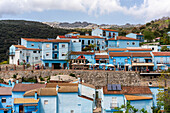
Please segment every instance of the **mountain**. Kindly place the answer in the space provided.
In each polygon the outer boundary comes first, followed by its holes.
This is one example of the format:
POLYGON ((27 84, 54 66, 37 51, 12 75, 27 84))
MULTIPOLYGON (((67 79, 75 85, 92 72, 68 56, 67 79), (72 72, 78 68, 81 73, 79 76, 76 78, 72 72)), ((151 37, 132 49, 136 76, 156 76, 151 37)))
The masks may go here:
POLYGON ((18 44, 18 43, 22 37, 33 38, 56 38, 58 34, 59 35, 63 35, 69 32, 75 31, 80 32, 81 35, 85 34, 85 32, 89 32, 90 34, 90 31, 86 30, 78 30, 68 29, 54 28, 40 22, 29 21, 21 20, 1 20, 0 23, 0 58, 0 62, 3 61, 7 60, 8 58, 9 47, 13 44, 18 44))

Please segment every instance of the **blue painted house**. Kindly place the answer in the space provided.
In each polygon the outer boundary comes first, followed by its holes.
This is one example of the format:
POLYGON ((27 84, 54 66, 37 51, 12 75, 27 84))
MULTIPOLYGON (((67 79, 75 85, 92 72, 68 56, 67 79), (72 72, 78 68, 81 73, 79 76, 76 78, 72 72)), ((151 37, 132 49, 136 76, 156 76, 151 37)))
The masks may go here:
POLYGON ((82 45, 82 49, 86 47, 89 47, 90 44, 94 45, 95 44, 96 45, 95 50, 99 51, 100 50, 105 50, 105 44, 106 46, 105 42, 105 38, 98 36, 90 36, 80 35, 79 37, 78 35, 79 41, 80 41, 82 45))
POLYGON ((11 113, 12 111, 12 87, 0 87, 0 113, 11 113))
MULTIPOLYGON (((153 112, 152 111, 151 107, 153 106, 152 101, 152 93, 149 88, 150 87, 138 86, 123 86, 118 88, 113 86, 119 86, 115 84, 113 85, 109 84, 109 85, 103 87, 101 91, 102 91, 101 103, 102 109, 102 113, 109 113, 117 111, 115 108, 120 107, 123 105, 126 105, 127 101, 130 101, 132 106, 133 106, 139 110, 139 111, 143 108, 149 112, 149 113, 153 112)), ((121 111, 126 111, 123 109, 121 109, 121 111)))
POLYGON ((154 63, 154 70, 158 70, 156 69, 160 70, 158 69, 163 70, 167 70, 170 66, 170 52, 152 52, 154 59, 153 57, 154 63))
POLYGON ((144 35, 140 33, 130 33, 125 36, 128 37, 140 40, 140 42, 144 42, 144 35))
POLYGON ((121 36, 116 36, 118 37, 108 39, 106 42, 107 46, 107 48, 120 48, 135 47, 139 47, 139 40, 134 38, 132 38, 121 36))
POLYGON ((69 67, 68 61, 67 63, 68 57, 70 55, 68 55, 71 50, 71 47, 70 40, 55 39, 53 40, 49 40, 43 41, 42 48, 42 63, 46 68, 59 69, 64 69, 69 67))
POLYGON ((106 38, 104 39, 116 38, 118 35, 118 31, 117 30, 107 29, 99 28, 95 28, 97 29, 92 29, 92 36, 98 36, 106 38))

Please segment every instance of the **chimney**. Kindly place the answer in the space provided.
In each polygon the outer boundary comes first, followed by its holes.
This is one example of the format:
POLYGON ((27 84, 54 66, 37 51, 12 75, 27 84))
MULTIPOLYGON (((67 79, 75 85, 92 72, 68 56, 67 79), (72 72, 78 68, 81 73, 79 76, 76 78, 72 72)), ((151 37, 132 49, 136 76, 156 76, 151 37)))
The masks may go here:
POLYGON ((11 80, 9 80, 8 83, 11 87, 11 80))
POLYGON ((58 84, 56 87, 56 91, 58 92, 59 88, 58 84))
POLYGON ((17 80, 16 78, 16 84, 20 83, 19 82, 18 78, 17 80))
POLYGON ((15 82, 13 80, 12 83, 12 89, 15 85, 15 82))
POLYGON ((37 100, 37 91, 35 91, 35 100, 37 100))

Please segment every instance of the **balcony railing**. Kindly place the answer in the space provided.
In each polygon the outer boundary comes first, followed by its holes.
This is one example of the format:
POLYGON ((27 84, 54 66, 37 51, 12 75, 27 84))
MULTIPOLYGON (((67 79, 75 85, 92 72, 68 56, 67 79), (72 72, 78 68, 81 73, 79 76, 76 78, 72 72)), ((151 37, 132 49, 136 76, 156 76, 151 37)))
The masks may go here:
POLYGON ((15 54, 15 52, 10 52, 9 54, 10 56, 14 56, 15 54))
POLYGON ((120 106, 119 105, 118 103, 117 103, 110 103, 110 108, 113 109, 120 106))

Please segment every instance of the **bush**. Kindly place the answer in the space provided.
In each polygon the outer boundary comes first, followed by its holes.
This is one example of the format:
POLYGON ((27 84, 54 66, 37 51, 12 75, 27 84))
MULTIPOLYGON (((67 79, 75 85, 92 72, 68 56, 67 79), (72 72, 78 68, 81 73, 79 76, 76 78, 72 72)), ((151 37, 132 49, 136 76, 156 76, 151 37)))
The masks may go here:
POLYGON ((76 77, 75 74, 71 73, 70 72, 69 76, 76 77))
POLYGON ((17 77, 18 76, 14 74, 13 77, 14 78, 16 79, 17 77))

